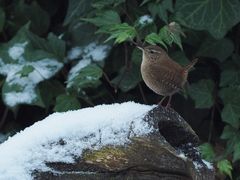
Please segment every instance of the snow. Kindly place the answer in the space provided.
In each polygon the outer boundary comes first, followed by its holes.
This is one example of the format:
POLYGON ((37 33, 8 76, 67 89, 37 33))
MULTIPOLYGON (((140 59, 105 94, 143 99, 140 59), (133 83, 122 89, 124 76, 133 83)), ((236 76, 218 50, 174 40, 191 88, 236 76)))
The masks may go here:
MULTIPOLYGON (((8 87, 18 87, 13 90, 6 92, 3 93, 3 97, 6 104, 11 107, 15 106, 22 103, 30 104, 31 103, 36 99, 37 95, 35 91, 35 87, 36 87, 38 83, 53 76, 63 65, 63 64, 59 62, 55 59, 46 58, 38 61, 32 62, 28 62, 24 59, 24 63, 20 64, 5 64, 1 58, 0 61, 0 74, 7 76, 5 84, 6 83, 8 87), (32 66, 34 70, 31 72, 26 76, 22 76, 20 72, 25 66, 32 66)), ((21 58, 23 58, 22 55, 21 58)))
POLYGON ((206 165, 208 169, 214 169, 212 164, 209 162, 203 159, 204 160, 202 160, 205 165, 206 165))
POLYGON ((8 53, 11 58, 15 60, 21 59, 19 58, 24 54, 25 50, 25 46, 29 43, 27 41, 23 43, 16 43, 11 47, 9 48, 8 53))
POLYGON ((184 153, 180 152, 182 153, 178 154, 178 157, 184 160, 185 162, 187 159, 187 158, 184 153))
POLYGON ((82 59, 84 60, 80 60, 70 71, 68 75, 67 84, 67 86, 68 88, 72 86, 73 85, 73 81, 72 80, 77 76, 81 69, 85 68, 87 66, 91 63, 91 60, 89 59, 82 59))
POLYGON ((82 48, 77 46, 78 47, 74 47, 68 52, 68 56, 67 56, 69 60, 71 60, 79 58, 82 53, 82 48))
POLYGON ((149 15, 144 15, 139 18, 139 23, 142 25, 146 25, 152 23, 153 21, 152 17, 149 15))
POLYGON ((60 162, 73 163, 75 158, 81 156, 83 150, 90 148, 96 150, 106 145, 123 145, 129 142, 129 137, 134 136, 139 136, 147 134, 155 130, 153 127, 149 127, 148 123, 142 119, 147 112, 153 108, 153 106, 143 105, 132 102, 127 102, 121 104, 101 105, 91 108, 87 108, 74 111, 70 111, 63 113, 55 113, 27 128, 9 139, 0 145, 0 179, 9 180, 28 180, 32 179, 31 174, 34 170, 47 171, 51 169, 45 165, 45 162, 60 162), (60 140, 65 141, 64 145, 59 144, 60 140))
POLYGON ((72 60, 82 57, 82 59, 91 59, 93 61, 100 61, 104 60, 107 56, 110 49, 110 46, 108 45, 98 45, 98 43, 97 42, 93 42, 85 46, 81 47, 79 46, 73 47, 68 53, 68 59, 71 60, 72 60))
POLYGON ((214 169, 211 163, 203 159, 202 160, 203 163, 200 163, 196 161, 193 161, 194 166, 196 170, 202 169, 202 168, 206 166, 208 169, 213 170, 214 169))

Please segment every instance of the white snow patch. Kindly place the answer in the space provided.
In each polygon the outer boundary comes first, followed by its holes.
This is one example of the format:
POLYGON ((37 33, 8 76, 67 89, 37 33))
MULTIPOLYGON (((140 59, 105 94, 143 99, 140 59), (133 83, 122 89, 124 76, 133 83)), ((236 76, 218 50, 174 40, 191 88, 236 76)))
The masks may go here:
POLYGON ((82 53, 82 48, 78 46, 77 47, 73 47, 70 51, 69 49, 67 57, 70 61, 71 60, 79 58, 82 53))
POLYGON ((0 145, 0 179, 9 180, 28 180, 33 179, 30 174, 35 170, 45 171, 50 170, 45 164, 45 162, 60 162, 73 163, 75 158, 76 157, 80 157, 84 149, 90 148, 96 150, 106 145, 123 145, 129 141, 129 137, 145 135, 155 130, 153 127, 149 127, 148 123, 142 119, 147 112, 153 108, 153 106, 143 105, 131 102, 121 103, 123 104, 101 105, 92 108, 88 108, 62 113, 54 113, 43 120, 36 123, 30 127, 18 133, 0 145), (65 142, 63 146, 59 144, 59 140, 63 140, 65 142))
POLYGON ((212 164, 209 162, 203 159, 204 160, 202 160, 205 165, 206 165, 208 169, 214 169, 212 164))
POLYGON ((9 55, 12 59, 17 60, 22 56, 25 51, 25 47, 28 43, 27 41, 23 43, 16 43, 11 47, 8 49, 8 53, 9 55))
POLYGON ((99 45, 95 42, 92 42, 86 46, 81 47, 79 46, 74 47, 68 52, 68 56, 67 56, 69 60, 73 60, 81 57, 83 59, 89 59, 89 58, 93 61, 101 61, 105 59, 110 49, 110 46, 108 45, 99 45))
POLYGON ((146 25, 152 23, 153 21, 152 17, 149 15, 144 15, 139 18, 139 23, 142 25, 146 25))
POLYGON ((187 158, 184 153, 180 153, 179 155, 178 153, 178 157, 184 160, 185 162, 187 159, 187 158))
POLYGON ((204 167, 203 166, 203 165, 196 161, 193 161, 194 166, 196 170, 198 170, 204 167))

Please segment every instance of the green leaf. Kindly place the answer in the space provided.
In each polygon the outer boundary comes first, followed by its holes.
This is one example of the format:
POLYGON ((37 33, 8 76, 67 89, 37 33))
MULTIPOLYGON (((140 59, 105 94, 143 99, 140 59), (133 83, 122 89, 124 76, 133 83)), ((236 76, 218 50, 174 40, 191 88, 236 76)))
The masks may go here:
POLYGON ((222 131, 221 139, 226 139, 224 140, 231 139, 233 137, 235 137, 238 133, 237 129, 233 128, 232 126, 226 125, 224 128, 223 133, 222 131))
POLYGON ((167 46, 166 45, 159 35, 155 33, 152 33, 150 34, 145 37, 145 41, 148 42, 148 43, 153 45, 160 44, 165 48, 167 49, 167 46))
POLYGON ((240 95, 239 97, 240 90, 240 86, 230 86, 232 87, 223 88, 220 90, 219 95, 223 101, 225 105, 226 104, 233 104, 238 105, 240 101, 240 95))
POLYGON ((218 40, 208 39, 203 42, 199 49, 197 53, 197 56, 199 56, 215 58, 222 62, 223 61, 229 57, 232 53, 234 49, 234 47, 233 43, 230 39, 225 38, 218 40))
POLYGON ((215 153, 213 148, 211 144, 207 143, 205 143, 199 146, 199 147, 202 157, 208 161, 212 162, 215 157, 215 153))
POLYGON ((212 80, 208 79, 203 79, 195 83, 191 84, 191 85, 189 88, 189 93, 190 97, 194 100, 196 109, 197 108, 208 108, 212 107, 214 102, 213 99, 213 95, 214 83, 212 80))
POLYGON ((228 123, 233 126, 233 127, 238 128, 240 124, 240 106, 237 106, 232 104, 228 104, 226 105, 225 105, 221 113, 221 114, 223 121, 228 123))
POLYGON ((1 7, 0 9, 0 32, 2 32, 4 27, 5 21, 5 13, 3 9, 1 7))
POLYGON ((240 125, 240 103, 239 105, 240 99, 239 95, 240 91, 240 87, 238 86, 230 86, 232 87, 222 88, 220 91, 219 95, 223 101, 224 105, 224 107, 221 114, 223 121, 228 123, 232 125, 233 127, 238 128, 240 125))
POLYGON ((182 46, 181 39, 180 35, 183 34, 183 33, 180 26, 178 26, 180 25, 174 22, 173 22, 168 25, 167 25, 160 29, 159 35, 162 40, 167 44, 171 46, 174 43, 178 45, 181 50, 183 49, 182 46))
POLYGON ((73 87, 78 90, 80 89, 87 88, 96 88, 100 84, 99 80, 102 76, 102 69, 95 64, 89 64, 85 62, 82 60, 70 70, 70 72, 68 76, 67 86, 68 88, 73 87))
POLYGON ((75 96, 71 95, 61 94, 63 95, 59 95, 56 100, 56 104, 54 108, 54 111, 57 112, 65 112, 71 110, 75 110, 80 109, 81 106, 78 100, 75 96))
POLYGON ((93 18, 85 18, 84 20, 87 22, 89 22, 99 27, 108 28, 112 25, 117 24, 119 24, 121 21, 119 16, 117 12, 115 11, 110 10, 108 11, 104 11, 103 13, 97 14, 97 16, 93 18))
POLYGON ((126 23, 122 23, 124 24, 120 24, 112 25, 112 26, 109 30, 111 34, 111 36, 105 41, 108 41, 112 39, 115 39, 115 43, 120 43, 125 41, 129 39, 131 40, 132 39, 137 35, 136 29, 135 28, 131 26, 126 23))
POLYGON ((66 46, 64 41, 58 38, 58 37, 51 33, 48 36, 47 40, 44 39, 28 31, 26 34, 27 36, 31 41, 32 45, 34 48, 42 50, 51 54, 58 58, 60 59, 58 60, 63 60, 63 59, 65 56, 66 46))
POLYGON ((65 92, 65 88, 59 81, 53 80, 49 79, 51 80, 41 82, 38 86, 39 92, 40 97, 39 97, 42 101, 44 105, 45 108, 47 108, 55 103, 55 98, 61 94, 63 94, 65 92))
POLYGON ((240 160, 240 140, 239 142, 235 144, 234 148, 233 159, 234 162, 238 160, 240 160))
POLYGON ((194 0, 196 1, 188 0, 178 0, 175 5, 176 11, 176 17, 178 21, 181 24, 193 29, 200 30, 205 30, 209 31, 214 38, 219 39, 223 38, 227 31, 240 21, 240 2, 237 0, 194 0))
POLYGON ((235 69, 230 69, 232 70, 228 69, 230 70, 226 69, 228 70, 224 70, 221 72, 220 85, 222 87, 229 85, 240 85, 240 74, 239 70, 235 69))
POLYGON ((18 28, 30 21, 31 22, 30 29, 35 33, 39 35, 42 35, 47 32, 50 24, 50 17, 48 13, 40 7, 36 1, 34 1, 30 4, 28 4, 21 0, 15 7, 14 11, 12 12, 12 16, 13 18, 11 20, 18 28))
POLYGON ((167 24, 168 24, 168 11, 171 12, 173 12, 173 4, 172 0, 164 0, 162 1, 160 2, 162 3, 149 3, 148 5, 148 9, 151 13, 154 18, 156 15, 167 24))
POLYGON ((233 170, 231 163, 226 159, 224 159, 222 160, 217 163, 217 167, 221 173, 226 174, 224 175, 228 175, 232 180, 232 172, 231 174, 232 168, 233 170))
POLYGON ((68 7, 67 14, 64 20, 64 21, 63 25, 67 25, 74 21, 78 20, 79 18, 83 17, 83 15, 87 13, 91 8, 91 4, 92 0, 83 1, 75 0, 69 0, 68 5, 69 3, 68 7))
POLYGON ((30 65, 25 65, 27 66, 23 66, 23 68, 18 72, 16 73, 19 74, 21 75, 21 77, 25 77, 29 75, 29 73, 33 72, 34 71, 34 67, 30 65))

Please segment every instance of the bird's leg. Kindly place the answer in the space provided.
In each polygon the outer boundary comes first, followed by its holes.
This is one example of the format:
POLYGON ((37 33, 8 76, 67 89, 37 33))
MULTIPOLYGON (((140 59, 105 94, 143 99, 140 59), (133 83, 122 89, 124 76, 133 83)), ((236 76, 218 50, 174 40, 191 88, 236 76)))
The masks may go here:
POLYGON ((170 107, 171 99, 172 99, 172 95, 170 95, 168 101, 167 106, 166 104, 166 108, 170 107))
POLYGON ((158 104, 158 105, 162 105, 162 103, 165 99, 167 96, 164 96, 158 104))

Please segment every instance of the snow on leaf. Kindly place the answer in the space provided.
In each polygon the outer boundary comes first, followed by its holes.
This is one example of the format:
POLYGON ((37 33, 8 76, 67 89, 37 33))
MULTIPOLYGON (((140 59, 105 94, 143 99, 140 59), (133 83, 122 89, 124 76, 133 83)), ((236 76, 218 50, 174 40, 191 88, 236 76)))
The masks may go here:
POLYGON ((153 21, 152 17, 149 15, 144 15, 139 18, 139 23, 142 25, 146 25, 152 23, 153 21))
POLYGON ((25 50, 25 46, 29 43, 27 41, 23 43, 17 43, 13 45, 13 46, 9 48, 8 53, 11 58, 15 60, 18 60, 23 54, 25 50))
MULTIPOLYGON (((35 90, 38 83, 45 80, 50 78, 54 75, 60 70, 63 65, 61 62, 59 62, 56 55, 50 51, 49 52, 39 46, 34 46, 37 42, 41 42, 42 45, 48 43, 48 42, 43 39, 37 38, 30 38, 28 29, 29 27, 29 23, 21 28, 15 36, 8 42, 1 45, 0 50, 0 74, 6 76, 6 79, 3 85, 2 92, 3 99, 6 104, 11 107, 24 103, 27 104, 34 104, 41 105, 37 94, 35 90)), ((37 37, 37 35, 33 35, 37 37)))

